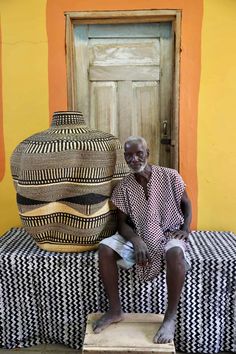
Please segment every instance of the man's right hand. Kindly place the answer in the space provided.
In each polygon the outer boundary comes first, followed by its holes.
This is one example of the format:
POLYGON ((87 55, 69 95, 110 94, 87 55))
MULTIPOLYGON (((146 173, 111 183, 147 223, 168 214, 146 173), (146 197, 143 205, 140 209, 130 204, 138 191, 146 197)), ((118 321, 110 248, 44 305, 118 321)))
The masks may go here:
POLYGON ((151 264, 151 260, 149 254, 148 249, 145 243, 135 232, 128 222, 128 215, 124 213, 120 210, 118 208, 118 230, 119 234, 123 236, 126 240, 132 242, 134 248, 135 256, 135 263, 143 267, 147 266, 151 264))
POLYGON ((134 248, 135 258, 135 262, 140 266, 145 267, 151 264, 151 259, 148 250, 147 246, 143 240, 139 237, 137 236, 131 240, 132 243, 134 248))

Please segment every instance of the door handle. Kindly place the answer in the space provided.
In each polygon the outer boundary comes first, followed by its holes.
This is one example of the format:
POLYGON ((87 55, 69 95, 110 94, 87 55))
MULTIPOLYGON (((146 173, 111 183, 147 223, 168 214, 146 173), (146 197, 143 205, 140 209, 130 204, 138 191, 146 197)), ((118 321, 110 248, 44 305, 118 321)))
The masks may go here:
POLYGON ((160 143, 161 141, 161 144, 165 145, 169 145, 171 144, 171 140, 168 136, 168 121, 166 120, 165 119, 162 123, 162 137, 160 143))
POLYGON ((168 124, 167 120, 164 120, 162 124, 162 134, 163 136, 167 136, 168 130, 168 124))

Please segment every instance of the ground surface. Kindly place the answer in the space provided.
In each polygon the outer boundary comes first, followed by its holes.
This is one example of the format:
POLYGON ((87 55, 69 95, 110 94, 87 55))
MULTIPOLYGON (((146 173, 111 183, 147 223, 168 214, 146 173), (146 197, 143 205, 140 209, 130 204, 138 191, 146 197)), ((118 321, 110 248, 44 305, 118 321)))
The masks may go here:
MULTIPOLYGON (((74 350, 70 348, 63 345, 57 345, 59 344, 54 345, 44 344, 42 345, 34 346, 29 348, 15 349, 10 350, 2 349, 0 347, 0 354, 49 354, 64 354, 62 353, 69 354, 80 354, 83 352, 76 350, 74 350)), ((175 354, 184 354, 178 352, 175 354)), ((223 354, 228 354, 226 353, 220 353, 223 354)))
POLYGON ((44 344, 43 345, 39 345, 28 348, 14 349, 10 350, 4 349, 0 349, 0 354, 48 354, 64 354, 62 353, 69 354, 81 354, 81 351, 75 350, 72 349, 63 345, 55 344, 57 345, 46 344, 48 345, 44 344))

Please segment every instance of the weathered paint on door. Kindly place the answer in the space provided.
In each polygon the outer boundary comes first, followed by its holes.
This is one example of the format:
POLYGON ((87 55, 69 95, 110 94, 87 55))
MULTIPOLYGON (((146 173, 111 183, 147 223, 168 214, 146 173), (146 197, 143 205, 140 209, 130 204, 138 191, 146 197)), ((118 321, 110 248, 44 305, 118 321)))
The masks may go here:
POLYGON ((129 135, 139 135, 144 136, 150 148, 150 162, 172 167, 171 166, 171 112, 173 53, 173 45, 171 23, 154 23, 149 24, 79 25, 74 25, 75 60, 77 79, 78 109, 82 111, 87 118, 90 126, 113 134, 119 137, 123 143, 129 135))

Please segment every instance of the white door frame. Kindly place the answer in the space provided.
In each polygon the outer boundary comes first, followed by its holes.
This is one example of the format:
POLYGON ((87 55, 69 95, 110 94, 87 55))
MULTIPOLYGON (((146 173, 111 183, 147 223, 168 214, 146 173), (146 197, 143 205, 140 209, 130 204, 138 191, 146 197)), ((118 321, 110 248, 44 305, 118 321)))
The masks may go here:
POLYGON ((181 45, 180 41, 181 37, 181 10, 133 10, 131 11, 106 11, 72 12, 66 12, 66 55, 67 77, 67 94, 68 110, 74 110, 78 107, 77 102, 77 96, 76 73, 74 49, 73 26, 80 24, 113 24, 163 22, 171 22, 174 38, 174 53, 173 74, 172 113, 171 146, 171 161, 172 167, 178 170, 179 158, 179 106, 179 85, 180 57, 181 45))

